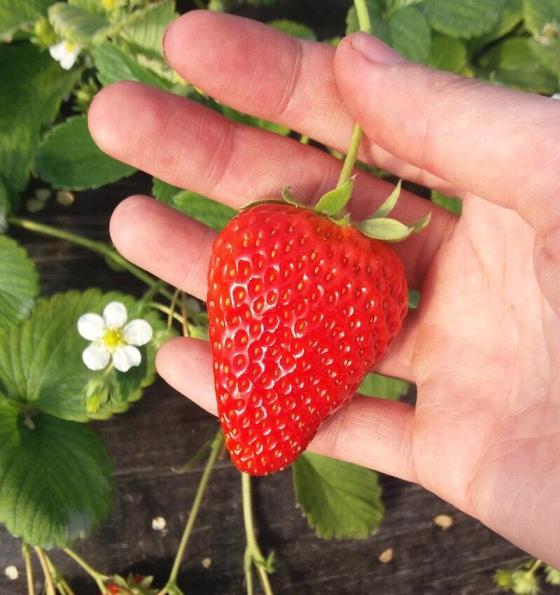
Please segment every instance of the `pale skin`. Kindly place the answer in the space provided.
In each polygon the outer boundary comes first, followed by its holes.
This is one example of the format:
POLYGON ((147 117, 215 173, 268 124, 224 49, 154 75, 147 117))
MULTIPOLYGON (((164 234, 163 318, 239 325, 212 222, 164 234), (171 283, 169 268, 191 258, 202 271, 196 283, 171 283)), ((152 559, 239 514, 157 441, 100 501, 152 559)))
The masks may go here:
MULTIPOLYGON (((395 247, 403 259, 410 286, 422 291, 421 309, 408 315, 403 330, 378 370, 417 383, 417 406, 358 397, 326 423, 310 446, 313 451, 353 462, 421 484, 535 556, 560 568, 560 143, 560 101, 520 93, 404 62, 382 43, 361 33, 344 40, 337 50, 322 44, 296 41, 257 23, 236 17, 196 11, 177 20, 166 33, 165 52, 170 65, 186 79, 216 99, 246 113, 276 121, 343 152, 348 144, 353 120, 357 118, 366 133, 360 157, 405 178, 464 198, 464 211, 460 219, 405 191, 394 215, 409 223, 431 210, 433 220, 427 230, 395 247)), ((195 190, 236 208, 263 197, 278 197, 283 186, 291 185, 296 195, 312 201, 336 184, 340 162, 323 152, 293 140, 231 122, 194 102, 134 83, 119 83, 101 91, 88 114, 92 134, 102 150, 174 185, 195 190)), ((124 257, 190 294, 205 299, 207 266, 214 232, 145 196, 123 200, 112 217, 110 235, 124 257)), ((180 337, 163 346, 157 358, 158 371, 170 384, 212 413, 216 413, 210 351, 206 342, 180 337)), ((352 209, 357 218, 371 213, 390 192, 390 184, 359 172, 352 209)))

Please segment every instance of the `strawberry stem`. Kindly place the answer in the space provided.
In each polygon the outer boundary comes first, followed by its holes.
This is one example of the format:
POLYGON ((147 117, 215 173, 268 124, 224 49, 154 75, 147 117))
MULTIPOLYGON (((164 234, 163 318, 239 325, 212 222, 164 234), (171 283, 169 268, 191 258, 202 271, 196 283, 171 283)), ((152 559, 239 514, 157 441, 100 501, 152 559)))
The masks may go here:
POLYGON ((104 583, 111 577, 98 572, 91 566, 82 558, 75 552, 69 548, 63 548, 63 551, 79 565, 96 583, 102 594, 109 593, 104 583))
MULTIPOLYGON (((344 161, 343 167, 338 180, 337 187, 342 185, 351 177, 357 158, 359 147, 363 132, 359 125, 356 122, 353 127, 350 145, 344 161)), ((361 32, 371 33, 371 22, 367 6, 366 0, 354 0, 356 10, 360 29, 361 32)))
POLYGON ((92 240, 81 235, 59 229, 27 219, 14 217, 9 217, 7 223, 39 234, 57 238, 83 247, 102 256, 106 259, 111 261, 119 267, 127 271, 150 287, 158 286, 158 292, 169 299, 173 298, 171 292, 166 288, 161 286, 159 281, 141 269, 126 260, 106 243, 92 240))
POLYGON ((56 595, 51 573, 48 567, 44 552, 40 547, 36 546, 34 549, 38 558, 44 575, 45 581, 45 587, 46 595, 56 595))
POLYGON ((217 459, 220 453, 223 442, 223 435, 220 429, 212 440, 209 456, 205 467, 186 523, 169 578, 166 585, 160 592, 161 595, 165 593, 172 593, 177 591, 176 581, 185 553, 186 549, 197 515, 199 511, 206 488, 217 459))
POLYGON ((251 480, 251 475, 241 472, 243 514, 247 543, 244 558, 244 567, 247 584, 247 594, 252 595, 253 589, 251 569, 252 563, 257 571, 261 585, 265 595, 274 595, 269 581, 268 574, 267 561, 264 557, 257 542, 254 525, 252 505, 251 480))
POLYGON ((22 557, 23 557, 26 574, 28 595, 35 595, 32 560, 29 549, 29 547, 26 543, 22 543, 22 557))

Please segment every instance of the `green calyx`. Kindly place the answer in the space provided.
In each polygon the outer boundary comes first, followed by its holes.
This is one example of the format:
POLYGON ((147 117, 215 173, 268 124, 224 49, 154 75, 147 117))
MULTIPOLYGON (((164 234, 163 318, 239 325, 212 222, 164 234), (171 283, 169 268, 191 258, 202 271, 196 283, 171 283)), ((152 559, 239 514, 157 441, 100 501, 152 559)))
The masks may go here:
POLYGON ((430 221, 431 214, 429 213, 409 226, 395 219, 387 217, 396 205, 400 194, 402 181, 399 181, 395 188, 384 202, 371 217, 356 224, 356 227, 365 235, 369 237, 385 241, 396 242, 404 240, 412 234, 418 233, 427 227, 430 221))
POLYGON ((417 221, 409 225, 395 219, 388 217, 396 205, 400 195, 402 181, 399 182, 388 197, 370 218, 359 222, 353 222, 349 214, 345 213, 345 207, 351 198, 354 184, 354 176, 339 186, 324 194, 312 208, 296 198, 290 187, 285 187, 282 191, 281 201, 273 199, 254 202, 244 206, 243 210, 262 204, 283 202, 299 208, 308 209, 328 218, 334 223, 343 227, 353 225, 364 235, 371 238, 391 242, 396 242, 404 240, 412 234, 418 233, 428 226, 431 214, 429 213, 417 221))
MULTIPOLYGON (((368 237, 385 241, 396 242, 404 240, 412 234, 420 232, 430 223, 430 213, 409 226, 388 216, 396 205, 400 195, 402 183, 402 179, 383 203, 370 218, 353 224, 360 232, 368 237)), ((345 226, 351 224, 349 215, 342 215, 345 207, 351 198, 354 182, 354 176, 339 186, 323 195, 316 204, 314 208, 315 212, 327 216, 335 223, 345 226)), ((289 198, 294 199, 290 192, 289 198)), ((284 192, 283 197, 286 201, 286 196, 284 192)), ((296 201, 294 204, 302 205, 296 201)))

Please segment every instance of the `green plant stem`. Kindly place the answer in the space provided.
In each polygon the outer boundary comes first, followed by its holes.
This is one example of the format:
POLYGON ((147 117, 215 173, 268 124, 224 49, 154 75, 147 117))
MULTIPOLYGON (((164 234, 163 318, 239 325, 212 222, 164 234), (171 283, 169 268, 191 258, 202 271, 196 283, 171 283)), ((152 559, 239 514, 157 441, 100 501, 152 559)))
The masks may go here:
POLYGON ((363 135, 362 129, 358 124, 354 124, 352 134, 350 146, 344 161, 343 166, 336 186, 341 186, 351 177, 357 158, 360 142, 363 135))
POLYGON ((75 552, 69 548, 63 548, 62 552, 63 551, 79 565, 87 574, 91 576, 96 583, 99 588, 101 593, 108 593, 105 583, 110 577, 98 572, 92 567, 82 558, 75 552))
POLYGON ((170 329, 175 311, 177 301, 181 293, 181 291, 178 287, 173 294, 169 309, 167 323, 167 328, 170 329))
POLYGON ((33 573, 33 569, 31 557, 28 544, 22 543, 22 557, 23 557, 26 574, 28 595, 35 595, 34 580, 33 573))
MULTIPOLYGON (((344 161, 343 167, 338 180, 337 186, 341 186, 351 177, 357 158, 360 143, 363 133, 361 128, 356 122, 353 127, 350 145, 344 161)), ((371 33, 371 22, 367 6, 366 0, 354 0, 354 2, 358 18, 359 25, 362 32, 371 33)))
MULTIPOLYGON (((251 477, 249 474, 241 473, 243 514, 247 544, 245 553, 244 562, 246 580, 249 579, 250 571, 250 563, 247 570, 248 559, 252 562, 256 568, 263 591, 267 595, 273 595, 266 568, 266 561, 259 547, 255 533, 252 506, 251 477)), ((252 593, 252 577, 247 583, 247 593, 252 593)))
POLYGON ((181 303, 180 308, 183 321, 182 326, 182 331, 184 336, 188 337, 190 334, 188 326, 187 298, 184 292, 181 292, 181 303))
POLYGON ((73 590, 64 578, 60 572, 54 564, 48 555, 44 552, 45 559, 49 568, 49 570, 54 578, 55 582, 55 587, 64 595, 75 595, 73 590))
MULTIPOLYGON (((59 229, 27 219, 15 217, 8 217, 9 224, 40 234, 61 239, 86 248, 114 262, 117 266, 121 267, 150 287, 153 287, 160 283, 155 278, 126 260, 107 244, 102 242, 96 241, 68 231, 59 229)), ((159 287, 158 292, 171 300, 173 295, 164 287, 159 287)))
POLYGON ((163 304, 156 302, 151 302, 150 307, 154 309, 164 313, 168 315, 170 321, 172 318, 182 324, 183 326, 184 322, 182 315, 176 312, 171 308, 163 304))
POLYGON ((527 574, 534 575, 543 564, 542 560, 536 558, 534 562, 531 566, 527 574))
POLYGON ((170 574, 169 578, 165 587, 160 593, 161 595, 176 588, 176 582, 182 561, 185 555, 187 545, 207 487, 209 480, 222 446, 223 440, 223 435, 220 429, 212 441, 208 459, 205 467, 190 511, 187 520, 170 574))
POLYGON ((51 574, 42 548, 38 547, 33 547, 39 560, 45 579, 46 595, 56 595, 56 594, 51 574))

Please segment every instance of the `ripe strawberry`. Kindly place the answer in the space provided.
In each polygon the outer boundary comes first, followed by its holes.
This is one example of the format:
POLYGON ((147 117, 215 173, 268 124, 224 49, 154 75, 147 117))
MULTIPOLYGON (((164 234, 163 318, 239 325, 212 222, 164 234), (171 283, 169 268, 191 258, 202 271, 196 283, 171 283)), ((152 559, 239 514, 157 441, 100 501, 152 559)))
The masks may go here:
MULTIPOLYGON (((295 460, 313 438, 322 422, 352 397, 364 377, 381 359, 400 328, 407 311, 407 286, 401 261, 389 245, 364 235, 345 220, 336 222, 322 214, 292 204, 269 202, 252 207, 235 217, 220 233, 213 246, 209 272, 208 308, 210 339, 213 351, 215 384, 220 421, 233 462, 240 470, 257 476, 280 470, 295 460)), ((417 228, 406 228, 409 233, 417 228)))

